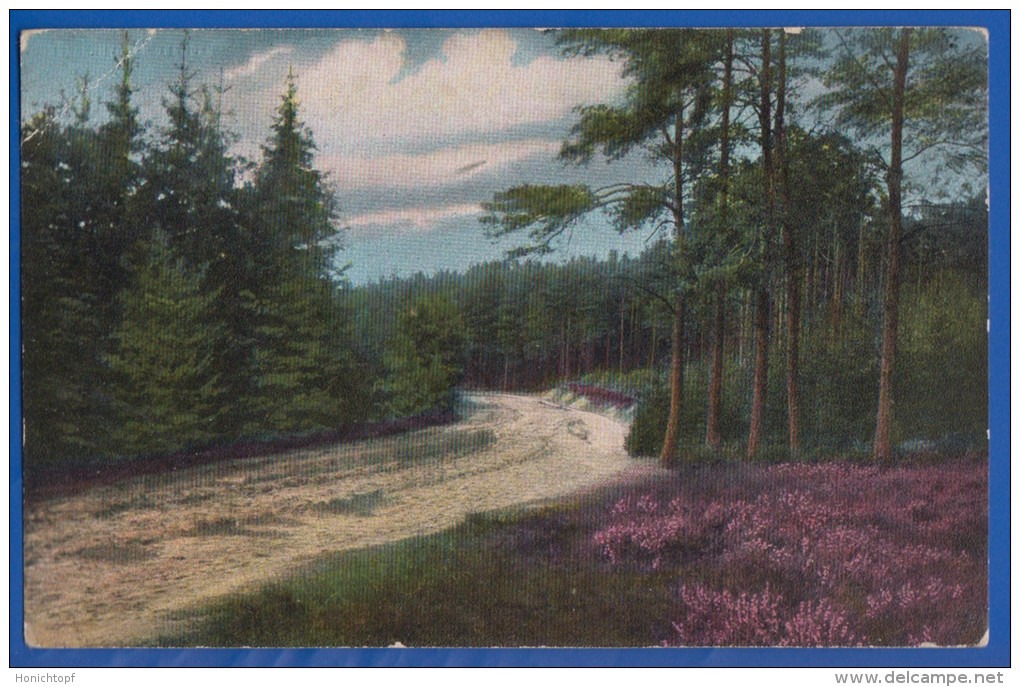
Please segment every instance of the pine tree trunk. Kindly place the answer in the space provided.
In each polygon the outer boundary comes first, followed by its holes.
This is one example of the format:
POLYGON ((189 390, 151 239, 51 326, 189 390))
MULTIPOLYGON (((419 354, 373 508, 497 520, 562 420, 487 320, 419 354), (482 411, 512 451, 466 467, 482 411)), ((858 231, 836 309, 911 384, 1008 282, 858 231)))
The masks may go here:
MULTIPOLYGON (((709 391, 709 404, 706 433, 706 444, 716 450, 721 446, 721 427, 722 386, 725 322, 725 307, 727 288, 725 280, 721 279, 717 285, 711 357, 711 379, 709 391)), ((720 150, 720 204, 719 213, 721 229, 725 231, 728 213, 729 168, 729 140, 730 110, 732 98, 732 72, 734 31, 730 28, 727 32, 727 40, 722 91, 722 116, 720 150)))
POLYGON ((755 350, 754 373, 752 387, 752 407, 747 452, 748 458, 754 458, 759 449, 763 432, 768 372, 768 347, 770 310, 767 290, 763 287, 757 290, 754 321, 754 342, 755 350))
POLYGON ((737 364, 740 369, 744 369, 745 359, 745 350, 747 342, 747 289, 740 289, 740 299, 738 311, 737 355, 737 364))
POLYGON ((788 366, 787 385, 789 443, 791 454, 796 455, 800 451, 799 436, 800 405, 799 388, 799 348, 800 326, 800 307, 799 276, 795 269, 789 276, 787 283, 787 362, 788 366))
POLYGON ((905 28, 901 31, 893 82, 892 120, 890 166, 887 177, 889 201, 890 222, 886 245, 888 258, 885 283, 879 395, 875 437, 873 444, 873 458, 882 462, 892 458, 891 441, 891 427, 893 419, 893 390, 892 386, 897 339, 898 319, 902 222, 901 208, 902 198, 902 141, 904 122, 904 95, 909 55, 910 28, 905 28))
MULTIPOLYGON (((678 442, 683 399, 684 353, 686 321, 685 300, 681 290, 674 315, 672 338, 672 355, 670 365, 670 410, 660 458, 660 463, 665 467, 672 467, 676 461, 676 449, 678 442)), ((676 263, 678 271, 682 274, 684 257, 683 212, 683 181, 682 170, 684 125, 683 118, 684 107, 681 103, 676 116, 673 168, 676 192, 673 207, 675 234, 676 263)))
POLYGON ((787 281, 787 362, 788 366, 787 385, 789 443, 791 454, 796 455, 800 451, 799 436, 800 403, 799 392, 799 346, 800 324, 800 305, 799 280, 796 270, 792 270, 787 281))
POLYGON ((639 360, 640 325, 637 299, 632 298, 630 304, 630 331, 627 361, 627 367, 632 369, 640 365, 639 360))
POLYGON ((842 328, 845 276, 846 250, 840 243, 836 243, 836 253, 834 259, 834 283, 831 306, 833 334, 834 340, 838 340, 842 328))
POLYGON ((676 463, 676 453, 679 437, 681 412, 683 400, 684 369, 683 358, 684 334, 686 326, 686 315, 684 298, 682 295, 673 319, 672 342, 672 354, 670 370, 670 411, 660 461, 663 467, 673 467, 676 463))
POLYGON ((787 341, 787 400, 789 449, 795 457, 800 451, 799 436, 799 365, 800 297, 799 288, 800 272, 795 239, 788 219, 789 197, 789 187, 786 148, 785 114, 786 70, 785 33, 780 33, 779 44, 779 70, 776 115, 776 164, 780 181, 779 188, 782 201, 781 220, 787 271, 786 287, 785 318, 787 341))
POLYGON ((655 356, 657 344, 657 323, 653 317, 651 328, 649 355, 649 364, 648 362, 649 369, 654 370, 655 364, 655 356))
POLYGON ((709 390, 709 411, 706 442, 710 448, 717 449, 721 446, 721 426, 722 385, 725 324, 725 312, 726 286, 725 282, 721 281, 717 284, 712 346, 711 377, 711 382, 709 390))
POLYGON ((566 379, 567 374, 566 358, 567 342, 566 325, 564 321, 561 325, 561 337, 562 345, 560 350, 559 359, 558 372, 562 379, 566 379))
MULTIPOLYGON (((758 285, 755 290, 755 308, 754 329, 755 363, 752 390, 752 406, 747 451, 748 458, 754 458, 758 451, 763 431, 768 374, 768 347, 770 312, 768 265, 763 263, 758 285)), ((763 247, 761 259, 767 261, 767 247, 771 239, 771 228, 775 215, 775 199, 771 104, 771 70, 770 55, 771 32, 767 29, 762 29, 762 64, 760 76, 761 96, 759 115, 760 122, 764 189, 766 202, 766 219, 762 239, 763 247)))
POLYGON ((857 275, 856 292, 856 302, 859 309, 863 311, 865 287, 865 247, 864 249, 865 238, 864 231, 865 223, 861 221, 859 232, 857 275))
POLYGON ((817 236, 814 241, 813 255, 807 270, 806 286, 807 292, 807 306, 809 310, 809 322, 814 321, 818 315, 817 300, 817 294, 818 290, 817 286, 819 253, 817 236))
POLYGON ((564 348, 564 378, 569 380, 570 374, 570 318, 568 317, 566 321, 564 348))

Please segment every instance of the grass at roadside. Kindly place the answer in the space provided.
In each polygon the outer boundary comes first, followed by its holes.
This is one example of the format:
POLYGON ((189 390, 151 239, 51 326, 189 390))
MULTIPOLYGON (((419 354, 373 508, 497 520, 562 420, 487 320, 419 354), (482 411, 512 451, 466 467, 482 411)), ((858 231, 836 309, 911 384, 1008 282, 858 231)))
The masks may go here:
POLYGON ((589 544, 596 522, 585 514, 598 503, 576 502, 536 513, 505 513, 472 516, 459 526, 440 534, 332 556, 286 581, 270 584, 256 594, 231 598, 215 606, 198 626, 177 636, 160 638, 158 644, 167 646, 388 646, 398 642, 408 646, 517 646, 540 645, 602 646, 648 646, 668 630, 671 605, 668 575, 658 571, 623 575, 611 574, 589 544))

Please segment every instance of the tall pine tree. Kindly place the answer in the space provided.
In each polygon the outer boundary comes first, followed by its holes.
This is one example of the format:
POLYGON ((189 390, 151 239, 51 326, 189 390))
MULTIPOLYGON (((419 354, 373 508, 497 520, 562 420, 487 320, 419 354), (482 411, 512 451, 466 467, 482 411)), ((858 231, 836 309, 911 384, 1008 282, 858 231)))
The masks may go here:
POLYGON ((683 403, 688 299, 692 270, 689 230, 685 221, 685 203, 689 194, 685 186, 706 171, 709 146, 708 117, 712 97, 713 65, 722 55, 724 34, 694 29, 663 30, 659 31, 573 29, 562 32, 558 39, 567 55, 607 55, 624 63, 623 75, 632 78, 623 104, 601 104, 582 107, 571 137, 563 145, 560 158, 577 163, 587 163, 597 151, 616 161, 639 149, 660 165, 667 178, 663 184, 625 183, 594 190, 586 186, 521 186, 499 193, 484 206, 489 213, 482 221, 495 227, 494 235, 505 235, 530 227, 530 244, 514 253, 549 252, 552 242, 581 217, 597 209, 607 211, 619 230, 667 226, 672 234, 671 283, 667 300, 673 313, 670 377, 670 411, 660 459, 665 467, 676 463, 683 403))
POLYGON ((894 416, 893 383, 898 334, 903 225, 904 168, 913 160, 924 159, 930 172, 958 172, 969 167, 985 170, 987 163, 987 45, 978 37, 942 29, 859 29, 837 32, 841 52, 826 74, 826 83, 832 90, 820 99, 821 104, 836 108, 838 124, 853 129, 867 143, 873 145, 886 177, 888 228, 885 238, 885 250, 881 366, 873 457, 877 460, 891 459, 894 416))

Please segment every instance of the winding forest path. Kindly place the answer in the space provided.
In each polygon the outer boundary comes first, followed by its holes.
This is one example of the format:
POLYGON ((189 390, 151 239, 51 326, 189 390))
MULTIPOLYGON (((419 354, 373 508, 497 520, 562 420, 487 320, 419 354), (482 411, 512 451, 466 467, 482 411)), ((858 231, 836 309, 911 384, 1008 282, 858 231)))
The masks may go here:
POLYGON ((625 423, 603 415, 559 406, 532 396, 471 394, 475 410, 464 422, 382 439, 301 450, 180 470, 169 474, 144 476, 25 506, 25 633, 29 645, 52 647, 129 646, 145 638, 176 633, 179 623, 192 622, 188 609, 286 575, 323 554, 380 544, 448 529, 469 514, 559 497, 605 482, 629 468, 640 469, 624 452, 625 423))

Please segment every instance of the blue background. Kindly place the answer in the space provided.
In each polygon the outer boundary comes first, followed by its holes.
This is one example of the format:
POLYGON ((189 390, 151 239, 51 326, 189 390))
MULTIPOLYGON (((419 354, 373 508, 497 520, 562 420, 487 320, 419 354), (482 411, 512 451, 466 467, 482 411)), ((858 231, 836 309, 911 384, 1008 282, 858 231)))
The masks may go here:
POLYGON ((10 195, 11 201, 10 284, 10 667, 217 666, 727 666, 1005 667, 1010 665, 1010 450, 1009 401, 1010 373, 1009 88, 1010 45, 1009 10, 991 11, 626 11, 604 12, 539 11, 384 11, 380 12, 180 11, 10 11, 10 195), (990 641, 987 647, 959 649, 306 649, 271 650, 267 649, 36 649, 25 646, 23 634, 23 564, 21 454, 19 232, 19 34, 22 30, 47 28, 272 27, 392 27, 585 26, 770 26, 935 25, 984 27, 989 31, 990 159, 990 244, 989 248, 990 326, 990 641))

